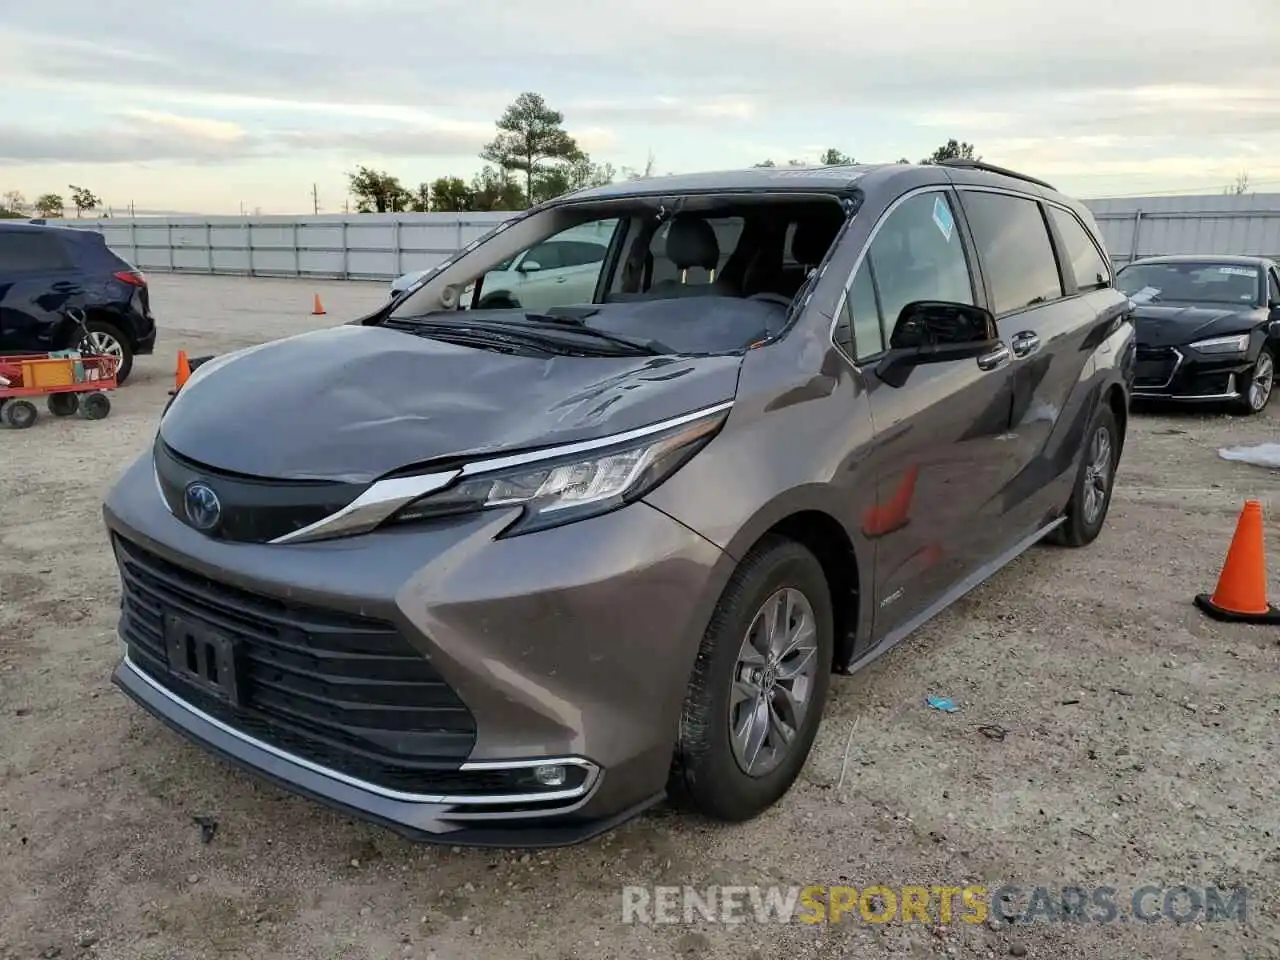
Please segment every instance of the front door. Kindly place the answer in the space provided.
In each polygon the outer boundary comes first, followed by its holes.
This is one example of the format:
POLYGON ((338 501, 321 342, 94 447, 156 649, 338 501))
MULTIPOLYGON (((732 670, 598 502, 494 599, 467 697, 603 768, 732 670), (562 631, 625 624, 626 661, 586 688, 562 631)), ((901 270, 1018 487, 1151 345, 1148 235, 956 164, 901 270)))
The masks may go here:
POLYGON ((877 479, 877 505, 863 517, 863 532, 876 542, 874 586, 875 610, 874 637, 878 639, 920 616, 954 584, 989 558, 998 519, 998 492, 1012 471, 1004 444, 1012 402, 1010 354, 917 366, 900 387, 881 381, 873 372, 903 306, 915 300, 938 300, 971 304, 980 303, 969 266, 972 256, 956 220, 953 195, 944 187, 908 195, 891 208, 878 226, 851 281, 836 334, 865 375, 876 438, 872 446, 873 474, 877 479))

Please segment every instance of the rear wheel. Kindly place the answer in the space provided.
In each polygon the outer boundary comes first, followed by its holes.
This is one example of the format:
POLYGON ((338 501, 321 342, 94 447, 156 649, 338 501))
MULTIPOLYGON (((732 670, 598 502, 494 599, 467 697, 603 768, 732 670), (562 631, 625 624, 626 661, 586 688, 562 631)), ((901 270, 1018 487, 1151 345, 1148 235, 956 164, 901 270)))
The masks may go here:
POLYGON ((131 372, 133 361, 133 351, 127 339, 119 329, 112 324, 101 320, 91 319, 84 325, 87 332, 79 347, 82 353, 117 358, 118 364, 116 375, 118 383, 123 384, 131 372))
POLYGON ((1091 543, 1099 534, 1105 522, 1113 491, 1121 440, 1114 412, 1104 400, 1095 414, 1085 435, 1083 455, 1072 494, 1065 511, 1066 520, 1046 538, 1049 542, 1072 547, 1080 547, 1091 543))
POLYGON ((769 538, 751 552, 730 579, 704 636, 686 696, 669 786, 673 800, 717 819, 742 822, 763 812, 788 792, 806 761, 820 723, 830 679, 834 639, 832 603, 823 569, 813 554, 799 544, 783 538, 769 538))
POLYGON ((38 411, 34 404, 24 399, 11 399, 5 403, 0 412, 0 418, 10 427, 16 429, 25 429, 34 425, 38 416, 38 411))
POLYGON ((1238 406, 1241 412, 1247 415, 1255 415, 1265 410, 1272 396, 1275 376, 1275 359, 1266 346, 1261 349, 1258 360, 1246 375, 1247 381, 1242 389, 1243 396, 1238 406))

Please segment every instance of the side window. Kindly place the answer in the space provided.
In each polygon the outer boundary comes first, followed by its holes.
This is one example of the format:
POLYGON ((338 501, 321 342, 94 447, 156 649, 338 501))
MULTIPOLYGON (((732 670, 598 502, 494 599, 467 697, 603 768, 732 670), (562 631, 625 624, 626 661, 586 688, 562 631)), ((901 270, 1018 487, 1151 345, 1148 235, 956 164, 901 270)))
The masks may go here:
POLYGON ((62 243, 55 237, 32 230, 0 232, 0 273, 35 273, 66 268, 70 262, 62 243))
POLYGON ((850 285, 835 331, 835 340, 852 359, 861 360, 877 355, 884 350, 885 340, 882 319, 869 258, 864 258, 850 285))
MULTIPOLYGON (((868 277, 860 281, 866 286, 873 277, 878 296, 883 330, 891 331, 904 305, 916 300, 937 300, 974 305, 974 293, 966 256, 948 197, 942 192, 928 192, 908 198, 882 222, 863 261, 872 265, 868 277)), ((870 328, 870 320, 863 321, 854 313, 855 332, 870 328)), ((859 343, 858 355, 871 355, 859 343)), ((860 278, 854 277, 854 287, 858 286, 860 278)))
POLYGON ((1044 217, 1037 201, 1009 195, 969 190, 965 192, 964 203, 985 273, 990 283, 994 313, 998 316, 1063 297, 1063 291, 1056 259, 1044 217))
POLYGON ((531 248, 524 257, 520 259, 519 268, 528 270, 535 263, 540 270, 554 269, 564 265, 562 251, 565 244, 554 241, 548 241, 531 248))
POLYGON ((1063 242, 1065 258, 1069 263, 1079 291, 1084 292, 1104 287, 1109 282, 1110 272, 1108 265, 1083 226, 1072 213, 1057 207, 1047 207, 1063 242))
POLYGON ((568 267, 580 266, 602 262, 607 249, 607 245, 584 241, 567 241, 560 244, 561 252, 561 266, 568 267))
POLYGON ((1270 270, 1268 274, 1269 276, 1269 297, 1272 302, 1280 303, 1280 278, 1275 270, 1270 270))

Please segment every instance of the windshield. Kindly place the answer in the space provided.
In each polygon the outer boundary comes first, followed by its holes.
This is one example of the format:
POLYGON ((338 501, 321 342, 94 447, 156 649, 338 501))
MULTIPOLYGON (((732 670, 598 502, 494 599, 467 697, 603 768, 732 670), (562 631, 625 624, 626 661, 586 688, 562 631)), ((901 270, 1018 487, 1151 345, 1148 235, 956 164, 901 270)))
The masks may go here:
POLYGON ((1120 271, 1117 278, 1118 288, 1139 303, 1225 304, 1255 306, 1259 304, 1259 271, 1251 266, 1211 261, 1197 262, 1174 262, 1131 265, 1120 271))
POLYGON ((591 330, 574 333, 559 314, 571 311, 577 325, 672 351, 717 352, 743 350, 757 340, 778 334, 791 315, 790 307, 818 268, 846 220, 838 195, 779 193, 774 195, 642 197, 592 203, 563 203, 516 218, 428 273, 421 287, 396 304, 382 323, 400 328, 429 321, 434 336, 441 323, 464 323, 472 338, 483 325, 518 325, 526 339, 528 323, 539 324, 546 336, 585 340, 591 330))

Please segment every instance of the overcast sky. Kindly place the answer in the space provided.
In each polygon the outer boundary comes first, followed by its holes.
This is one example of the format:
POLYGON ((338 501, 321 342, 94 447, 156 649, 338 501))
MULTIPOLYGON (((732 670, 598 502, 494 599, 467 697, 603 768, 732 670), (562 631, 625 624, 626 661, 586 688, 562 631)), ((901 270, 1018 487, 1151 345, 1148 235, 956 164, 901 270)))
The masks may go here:
POLYGON ((1036 174, 1081 197, 1158 192, 1219 192, 1245 170, 1256 189, 1280 192, 1280 11, 1275 0, 1079 0, 1051 3, 1028 0, 897 0, 896 4, 833 0, 544 0, 538 3, 493 0, 62 0, 58 4, 0 2, 0 191, 68 193, 67 184, 87 185, 114 207, 213 213, 310 211, 315 182, 322 212, 342 209, 347 171, 360 163, 387 168, 409 185, 449 173, 470 178, 501 110, 522 90, 541 92, 594 160, 642 168, 651 150, 659 173, 744 166, 767 158, 815 160, 824 147, 836 147, 863 161, 917 160, 949 137, 972 141, 984 159, 1036 174))

